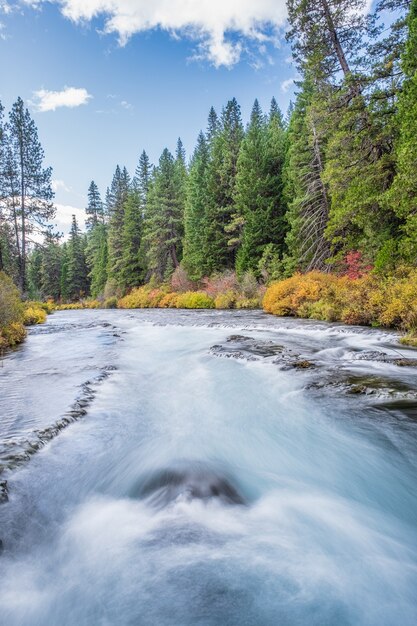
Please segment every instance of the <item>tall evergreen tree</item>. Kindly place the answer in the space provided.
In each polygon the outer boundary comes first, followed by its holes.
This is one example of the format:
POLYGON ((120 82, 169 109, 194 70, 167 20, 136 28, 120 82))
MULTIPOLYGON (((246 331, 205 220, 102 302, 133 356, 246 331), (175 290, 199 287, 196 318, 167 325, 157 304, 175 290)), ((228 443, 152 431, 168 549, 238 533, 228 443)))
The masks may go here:
POLYGON ((142 206, 143 213, 145 212, 146 206, 146 202, 152 170, 152 166, 150 162, 149 158, 145 150, 143 150, 140 156, 137 168, 136 168, 134 180, 134 187, 136 187, 139 193, 142 206))
POLYGON ((55 301, 58 301, 61 295, 60 283, 62 259, 62 250, 59 244, 59 238, 51 233, 47 232, 41 256, 40 277, 40 285, 41 293, 43 298, 51 298, 55 301))
POLYGON ((88 229, 92 229, 100 223, 104 223, 104 206, 100 195, 99 190, 95 182, 91 181, 88 191, 88 205, 86 209, 87 218, 86 223, 88 229))
POLYGON ((134 189, 129 194, 124 206, 123 243, 123 251, 121 275, 121 280, 124 288, 131 288, 139 285, 144 281, 145 275, 145 264, 143 256, 142 238, 143 230, 142 204, 140 193, 138 189, 134 189))
POLYGON ((149 272, 160 279, 167 278, 172 271, 178 266, 180 261, 181 237, 183 214, 182 197, 179 193, 176 163, 171 153, 165 148, 160 158, 158 166, 155 171, 149 189, 144 238, 146 242, 147 263, 149 272))
POLYGON ((121 288, 123 287, 122 269, 123 263, 123 236, 125 212, 125 204, 128 197, 130 186, 130 178, 126 168, 121 169, 117 165, 109 193, 107 198, 108 212, 110 217, 108 233, 108 278, 113 281, 114 285, 121 288))
POLYGON ((256 99, 253 107, 249 126, 241 145, 237 167, 235 195, 236 216, 233 233, 236 237, 228 244, 239 245, 236 268, 239 273, 250 270, 256 272, 266 245, 271 243, 282 247, 284 236, 282 185, 282 172, 284 157, 284 132, 281 116, 275 102, 272 103, 272 116, 268 119, 264 116, 256 99))
POLYGON ((86 259, 89 272, 88 276, 90 281, 90 290, 93 298, 103 294, 106 284, 108 276, 107 270, 108 266, 107 226, 99 222, 89 234, 86 252, 86 259))
MULTIPOLYGON (((29 257, 28 272, 28 280, 29 294, 31 298, 36 300, 40 300, 43 296, 41 289, 41 274, 42 260, 43 254, 40 246, 35 246, 29 257)), ((60 289, 60 280, 58 280, 58 286, 60 289)))
POLYGON ((315 108, 315 97, 319 97, 307 78, 302 84, 289 123, 284 171, 284 194, 287 205, 286 221, 288 222, 286 268, 289 275, 297 269, 306 271, 326 268, 326 261, 330 254, 330 246, 325 234, 330 208, 330 201, 327 188, 323 181, 325 139, 321 135, 317 124, 315 108))
POLYGON ((86 242, 79 229, 75 215, 73 215, 69 241, 67 245, 67 257, 65 260, 67 265, 66 272, 66 282, 65 291, 69 299, 73 300, 77 300, 88 295, 89 288, 88 277, 88 273, 85 255, 86 242))
POLYGON ((207 126, 207 130, 206 137, 209 144, 211 144, 217 134, 219 130, 220 125, 219 123, 219 119, 214 107, 211 107, 209 112, 207 126))
POLYGON ((402 222, 401 231, 402 236, 399 243, 400 253, 406 260, 416 263, 417 259, 417 0, 412 0, 407 20, 408 34, 405 50, 402 61, 402 67, 406 77, 400 94, 396 119, 399 130, 399 135, 395 150, 396 162, 396 174, 391 188, 387 193, 385 201, 386 205, 393 209, 402 222))
POLYGON ((206 209, 208 190, 209 146, 204 133, 200 132, 197 143, 191 162, 188 180, 184 219, 184 252, 183 263, 190 277, 195 280, 201 279, 206 271, 206 261, 203 248, 204 246, 204 234, 206 227, 206 209))
POLYGON ((19 238, 16 242, 19 262, 19 285, 22 292, 26 292, 26 263, 28 236, 35 230, 46 230, 47 222, 55 216, 55 210, 52 203, 53 194, 51 186, 51 168, 43 168, 44 153, 38 138, 37 129, 28 111, 25 107, 22 99, 18 98, 11 109, 7 130, 11 171, 10 178, 13 182, 10 190, 12 201, 13 220, 18 223, 18 232, 19 238))
POLYGON ((227 103, 222 112, 219 129, 212 140, 210 155, 208 192, 206 213, 207 217, 205 235, 203 247, 208 273, 234 267, 235 259, 235 250, 229 247, 228 242, 230 238, 226 230, 233 218, 234 212, 234 198, 238 158, 240 147, 244 134, 240 109, 235 97, 227 103))

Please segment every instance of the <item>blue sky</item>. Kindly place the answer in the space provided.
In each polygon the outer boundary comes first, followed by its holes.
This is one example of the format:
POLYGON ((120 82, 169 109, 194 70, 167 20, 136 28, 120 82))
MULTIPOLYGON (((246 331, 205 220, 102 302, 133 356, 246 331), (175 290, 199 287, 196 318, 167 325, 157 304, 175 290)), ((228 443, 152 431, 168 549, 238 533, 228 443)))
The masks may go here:
POLYGON ((284 37, 285 3, 278 0, 259 0, 255 3, 244 0, 194 0, 153 0, 152 6, 142 0, 68 0, 60 3, 37 1, 15 4, 0 0, 0 98, 7 110, 19 95, 26 101, 36 122, 48 165, 52 165, 58 212, 57 222, 60 229, 67 230, 73 212, 80 216, 86 201, 86 192, 91 178, 96 181, 103 195, 111 180, 116 164, 126 165, 132 174, 140 152, 145 148, 152 161, 156 162, 164 146, 174 151, 177 137, 181 136, 188 154, 192 151, 198 131, 205 128, 208 110, 212 104, 218 111, 234 95, 241 105, 243 118, 247 121, 255 96, 266 110, 273 95, 285 113, 293 91, 292 79, 296 75, 284 37))

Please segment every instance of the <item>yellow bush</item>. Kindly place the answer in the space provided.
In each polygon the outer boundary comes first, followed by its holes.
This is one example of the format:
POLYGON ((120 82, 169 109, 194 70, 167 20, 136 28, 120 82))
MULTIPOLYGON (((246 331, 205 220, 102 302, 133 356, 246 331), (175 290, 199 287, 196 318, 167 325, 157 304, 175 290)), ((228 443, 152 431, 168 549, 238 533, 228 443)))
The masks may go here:
POLYGON ((53 300, 49 300, 45 302, 41 301, 27 301, 24 303, 26 308, 31 307, 38 309, 42 309, 44 311, 48 314, 52 313, 55 310, 56 306, 53 300))
POLYGON ((287 316, 296 316, 301 305, 311 302, 316 302, 322 298, 330 289, 334 283, 335 278, 329 274, 314 271, 304 275, 296 274, 290 278, 272 284, 266 291, 263 301, 263 307, 265 311, 276 315, 287 316))
MULTIPOLYGON (((85 300, 87 301, 83 301, 83 306, 84 308, 93 309, 97 309, 102 307, 103 305, 103 303, 98 300, 85 300)), ((116 301, 117 303, 117 298, 116 301)))
POLYGON ((177 305, 178 295, 177 293, 172 292, 163 296, 159 303, 159 307, 162 308, 176 308, 177 305))
POLYGON ((7 326, 1 329, 0 334, 0 350, 1 350, 9 346, 13 346, 21 342, 25 339, 26 335, 26 330, 21 322, 13 322, 7 326))
POLYGON ((191 309, 211 309, 215 306, 213 298, 209 296, 204 292, 186 292, 178 295, 176 307, 178 308, 191 309))
POLYGON ((214 301, 215 307, 217 309, 231 309, 235 308, 236 302, 238 295, 235 291, 229 290, 224 293, 219 293, 216 297, 214 301))
POLYGON ((143 287, 135 288, 128 294, 119 300, 118 304, 119 308, 131 309, 136 308, 150 308, 150 295, 151 289, 146 286, 143 287))
POLYGON ((413 330, 417 329, 417 269, 411 269, 407 275, 395 275, 385 282, 383 297, 384 303, 379 318, 380 323, 385 326, 394 326, 406 330, 413 330))
POLYGON ((290 315, 330 321, 338 320, 347 324, 378 325, 397 328, 407 331, 415 331, 410 336, 412 342, 417 330, 417 269, 401 267, 393 276, 383 278, 372 273, 355 279, 316 272, 308 273, 304 275, 297 274, 290 278, 273 284, 268 288, 263 301, 264 311, 278 315, 290 315))
POLYGON ((236 301, 236 308, 239 309, 256 309, 260 308, 261 304, 260 299, 256 297, 248 298, 243 297, 239 297, 236 301))
POLYGON ((406 345, 417 348, 417 335, 413 332, 411 332, 406 335, 400 339, 400 343, 404 345, 406 345))
POLYGON ((23 305, 20 299, 20 295, 18 290, 11 278, 7 276, 4 272, 0 271, 0 330, 8 326, 14 322, 23 322, 23 305))
POLYGON ((44 309, 33 305, 25 306, 24 315, 24 325, 31 325, 45 323, 47 315, 44 309))

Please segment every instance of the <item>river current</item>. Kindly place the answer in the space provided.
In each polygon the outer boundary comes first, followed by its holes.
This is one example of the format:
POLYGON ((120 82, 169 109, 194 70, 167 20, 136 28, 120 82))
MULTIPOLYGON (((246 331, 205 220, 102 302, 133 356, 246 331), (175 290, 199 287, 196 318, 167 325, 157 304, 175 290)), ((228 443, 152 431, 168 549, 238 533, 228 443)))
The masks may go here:
POLYGON ((396 334, 373 329, 271 317, 259 312, 178 311, 174 310, 102 311, 54 312, 45 324, 31 329, 26 343, 0 361, 0 475, 4 501, 0 505, 0 623, 9 626, 247 626, 416 626, 417 615, 417 352, 398 345, 396 334))

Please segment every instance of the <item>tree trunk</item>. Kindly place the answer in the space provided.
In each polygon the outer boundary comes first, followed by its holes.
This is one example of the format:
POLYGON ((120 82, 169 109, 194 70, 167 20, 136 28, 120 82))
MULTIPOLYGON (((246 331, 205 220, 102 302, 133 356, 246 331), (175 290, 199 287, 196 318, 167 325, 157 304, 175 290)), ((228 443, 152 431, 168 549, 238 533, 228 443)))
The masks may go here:
POLYGON ((324 12, 328 28, 334 48, 342 70, 345 76, 345 77, 351 73, 347 60, 342 47, 340 43, 328 2, 325 0, 321 0, 321 2, 324 12))
POLYGON ((26 290, 26 226, 25 203, 25 187, 24 172, 23 149, 22 145, 20 151, 21 183, 21 261, 19 282, 22 295, 24 295, 26 290))

